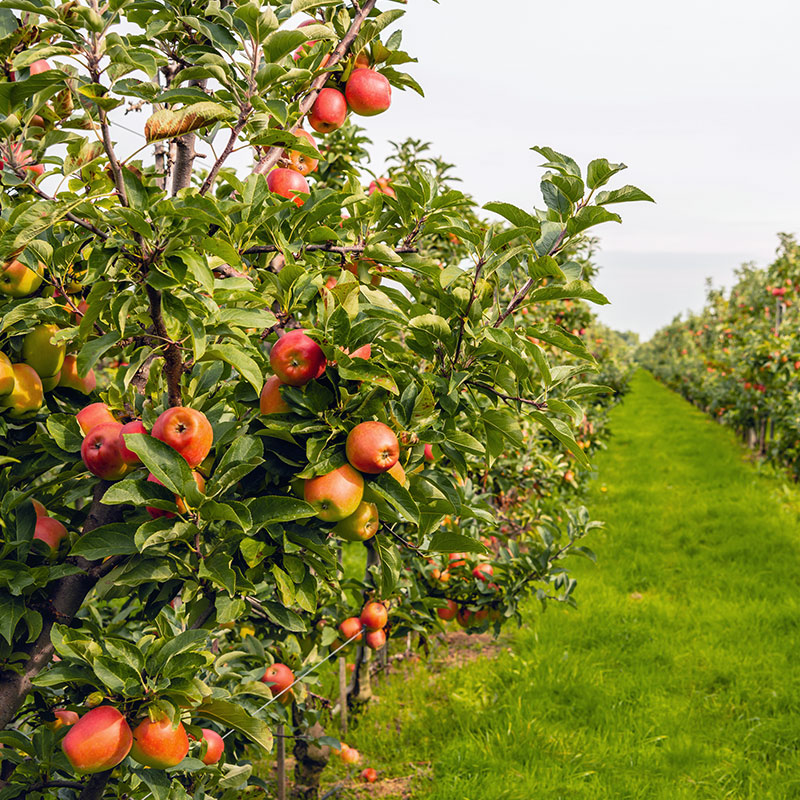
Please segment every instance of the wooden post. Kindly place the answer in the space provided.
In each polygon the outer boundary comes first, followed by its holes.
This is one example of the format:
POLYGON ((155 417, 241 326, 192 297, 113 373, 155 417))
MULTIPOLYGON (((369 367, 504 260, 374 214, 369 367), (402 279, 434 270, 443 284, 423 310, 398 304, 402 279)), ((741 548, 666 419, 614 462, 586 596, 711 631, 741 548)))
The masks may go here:
POLYGON ((286 800, 286 767, 285 744, 285 726, 281 724, 276 728, 277 746, 276 760, 277 786, 277 800, 286 800))
POLYGON ((347 684, 347 665, 345 656, 339 656, 339 697, 340 719, 340 726, 342 735, 346 737, 347 731, 348 702, 347 699, 348 695, 347 684))

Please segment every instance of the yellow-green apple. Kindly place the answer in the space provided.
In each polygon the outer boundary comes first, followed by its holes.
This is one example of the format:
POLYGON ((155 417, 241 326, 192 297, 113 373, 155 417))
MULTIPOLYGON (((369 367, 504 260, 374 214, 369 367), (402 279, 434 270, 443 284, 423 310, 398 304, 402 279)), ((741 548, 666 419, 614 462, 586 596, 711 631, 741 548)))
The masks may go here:
POLYGON ((75 390, 80 392, 85 395, 91 394, 96 387, 96 377, 93 369, 90 369, 85 378, 79 376, 77 366, 77 356, 69 354, 65 356, 63 365, 60 370, 59 377, 58 386, 75 390))
POLYGON ((290 701, 292 692, 291 687, 295 680, 295 675, 289 667, 281 663, 276 663, 269 666, 260 680, 269 686, 273 697, 280 695, 282 702, 286 703, 290 701))
POLYGON ((388 613, 386 607, 380 602, 374 601, 366 604, 362 610, 360 618, 361 622, 368 631, 376 631, 384 628, 388 620, 388 613))
POLYGON ((339 522, 354 513, 363 499, 364 485, 363 477, 351 466, 346 464, 326 474, 305 481, 304 488, 304 499, 316 509, 317 517, 328 522, 339 522))
POLYGON ((346 442, 346 455, 351 465, 360 471, 370 474, 377 474, 387 471, 397 463, 399 456, 399 443, 397 437, 388 425, 377 421, 367 421, 358 424, 348 434, 346 442))
POLYGON ((29 68, 29 72, 31 76, 35 75, 51 70, 49 63, 43 59, 39 59, 31 64, 29 68))
POLYGON ((4 353, 0 352, 0 396, 8 395, 13 390, 15 381, 12 362, 8 356, 4 353))
MULTIPOLYGON (((296 150, 292 150, 288 152, 284 150, 283 157, 289 161, 289 168, 294 170, 304 176, 307 176, 316 170, 320 159, 303 154, 296 150)), ((294 131, 294 135, 303 140, 303 144, 307 144, 316 151, 317 149, 316 142, 311 134, 301 127, 294 131)))
POLYGON ((352 72, 346 84, 345 95, 348 106, 356 114, 366 116, 372 116, 383 112, 391 106, 391 85, 385 76, 368 68, 358 68, 352 72))
POLYGON ((166 769, 177 765, 184 759, 189 749, 188 737, 182 723, 178 722, 177 726, 173 726, 172 721, 165 715, 154 723, 148 718, 139 723, 133 731, 133 744, 130 751, 131 757, 143 765, 158 769, 166 769))
POLYGON ((302 386, 322 374, 326 365, 326 358, 319 344, 305 334, 303 330, 298 329, 289 332, 282 336, 273 346, 270 353, 270 365, 273 371, 280 381, 291 386, 302 386))
POLYGON ((91 774, 109 770, 121 763, 131 750, 133 739, 132 732, 124 716, 113 706, 98 706, 85 714, 75 723, 62 741, 63 751, 75 771, 80 774, 91 774))
POLYGON ((160 414, 152 428, 151 435, 169 445, 185 458, 190 467, 194 468, 200 465, 209 453, 213 443, 213 429, 205 415, 198 410, 184 407, 173 407, 160 414))
POLYGON ((14 298, 26 297, 36 291, 42 283, 43 275, 43 266, 39 264, 39 272, 30 269, 19 261, 14 259, 7 262, 0 267, 0 293, 14 298))
POLYGON ((279 167, 272 170, 267 177, 267 184, 270 191, 294 202, 297 206, 302 206, 306 200, 304 196, 311 192, 307 181, 303 174, 293 169, 279 167))
POLYGON ((127 447, 125 443, 125 436, 129 434, 147 434, 146 428, 141 420, 132 420, 122 425, 120 432, 120 450, 124 461, 129 464, 134 465, 141 463, 139 456, 127 447))
POLYGON ((123 459, 119 443, 119 433, 122 427, 120 422, 98 424, 92 428, 83 440, 81 448, 81 457, 88 470, 97 477, 107 480, 117 480, 125 476, 132 468, 123 459))
POLYGON ((277 375, 273 375, 267 379, 260 395, 260 414, 265 415, 276 413, 286 413, 291 410, 279 391, 283 383, 277 375))
POLYGON ((52 552, 57 552, 61 541, 67 534, 67 530, 62 523, 48 516, 38 516, 36 523, 33 538, 45 542, 50 548, 52 552))
POLYGON ((437 614, 442 620, 447 621, 453 620, 456 616, 458 612, 458 606, 456 602, 450 599, 447 599, 447 606, 444 608, 437 608, 437 614))
POLYGON ((337 523, 333 530, 338 536, 348 541, 365 541, 371 538, 376 534, 379 527, 379 519, 377 506, 373 503, 362 501, 354 513, 337 523))
POLYGON ((60 371, 52 376, 42 378, 42 384, 44 392, 50 392, 58 386, 60 378, 60 371))
POLYGON ((349 746, 343 745, 340 757, 341 757, 342 761, 348 764, 360 764, 361 756, 358 750, 349 746))
POLYGON ((367 647, 374 650, 378 650, 386 644, 386 635, 384 630, 381 629, 368 632, 365 637, 365 643, 367 647))
POLYGON ((361 620, 357 617, 349 617, 341 622, 338 628, 342 636, 345 641, 352 639, 357 642, 362 641, 362 630, 363 626, 361 620))
MULTIPOLYGON (((174 513, 164 510, 148 506, 146 509, 152 518, 166 517, 167 519, 176 517, 174 513)), ((205 493, 205 478, 198 472, 193 469, 192 475, 198 488, 201 493, 205 493)), ((182 497, 175 495, 175 503, 180 514, 186 514, 187 508, 185 503, 182 497)), ((152 474, 148 474, 147 481, 163 486, 162 482, 152 474)))
POLYGON ((108 406, 102 402, 95 402, 81 409, 76 415, 76 419, 84 435, 86 435, 94 428, 102 424, 118 424, 118 422, 111 412, 108 406))
POLYGON ((14 379, 14 386, 11 392, 0 398, 0 407, 8 409, 8 416, 15 418, 21 418, 33 414, 41 408, 44 398, 44 392, 41 379, 34 369, 26 364, 13 364, 12 368, 14 379))
POLYGON ((347 100, 341 92, 333 88, 323 88, 315 100, 308 117, 309 124, 316 131, 320 133, 328 133, 338 129, 344 124, 347 114, 347 100))
POLYGON ((202 728, 202 738, 206 745, 206 749, 205 753, 202 757, 202 762, 207 765, 212 765, 218 763, 224 750, 224 740, 216 731, 206 728, 202 728))
POLYGON ((41 378, 49 378, 58 374, 64 362, 65 354, 65 347, 63 343, 55 344, 52 340, 59 330, 58 326, 51 324, 39 324, 28 331, 23 339, 22 348, 23 361, 35 369, 41 378))

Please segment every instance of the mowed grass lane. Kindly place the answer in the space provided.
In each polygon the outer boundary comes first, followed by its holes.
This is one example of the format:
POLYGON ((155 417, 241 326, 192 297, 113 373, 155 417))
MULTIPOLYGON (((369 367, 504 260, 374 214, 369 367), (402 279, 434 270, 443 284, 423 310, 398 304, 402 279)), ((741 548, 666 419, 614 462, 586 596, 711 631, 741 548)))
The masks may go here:
POLYGON ((598 459, 599 475, 589 499, 592 513, 608 525, 587 544, 598 553, 598 565, 577 558, 573 564, 579 583, 578 610, 549 609, 543 616, 532 606, 529 626, 513 636, 513 652, 429 677, 423 669, 378 687, 381 698, 347 740, 387 776, 410 775, 410 762, 433 762, 433 781, 416 781, 414 797, 436 800, 623 799, 740 798, 783 800, 800 796, 800 528, 797 517, 776 500, 775 484, 747 464, 733 436, 643 372, 637 374, 631 395, 613 413, 614 440, 598 459))

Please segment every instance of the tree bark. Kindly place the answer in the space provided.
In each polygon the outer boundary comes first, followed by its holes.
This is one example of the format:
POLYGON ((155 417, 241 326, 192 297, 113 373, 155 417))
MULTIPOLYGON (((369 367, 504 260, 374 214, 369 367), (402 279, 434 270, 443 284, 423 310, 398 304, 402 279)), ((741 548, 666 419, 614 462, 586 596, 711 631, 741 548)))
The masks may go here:
POLYGON ((322 726, 318 723, 307 729, 303 728, 302 716, 294 704, 292 710, 293 724, 295 731, 295 742, 293 751, 295 759, 295 782, 290 795, 291 800, 318 800, 319 796, 321 775, 330 758, 330 749, 327 745, 319 747, 308 740, 323 737, 324 733, 322 726))

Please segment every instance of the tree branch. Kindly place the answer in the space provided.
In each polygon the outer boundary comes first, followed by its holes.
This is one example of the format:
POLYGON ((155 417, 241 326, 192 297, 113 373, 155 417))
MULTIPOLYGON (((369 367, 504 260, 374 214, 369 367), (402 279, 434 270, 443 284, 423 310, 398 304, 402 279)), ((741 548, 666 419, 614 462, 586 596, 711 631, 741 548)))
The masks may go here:
POLYGON ((548 407, 546 402, 539 402, 531 400, 518 396, 512 396, 501 393, 488 384, 479 381, 469 380, 466 383, 489 392, 508 403, 515 402, 521 403, 533 406, 540 410, 543 410, 548 407))
POLYGON ((111 770, 106 771, 94 774, 85 785, 82 792, 79 796, 78 800, 102 800, 106 785, 111 775, 111 770))
POLYGON ((170 338, 164 321, 162 309, 162 293, 146 283, 145 285, 150 307, 149 312, 156 335, 162 338, 167 342, 164 354, 165 364, 165 373, 167 381, 169 402, 170 406, 182 406, 181 382, 183 371, 183 362, 179 345, 170 338))
MULTIPOLYGON (((339 255, 356 254, 362 254, 366 248, 365 244, 342 246, 336 245, 331 242, 324 242, 326 243, 304 245, 302 252, 320 251, 334 253, 339 255)), ((258 245, 240 251, 240 255, 251 255, 281 252, 277 246, 273 245, 258 245)), ((397 254, 417 253, 419 248, 412 246, 400 245, 392 249, 397 254)), ((298 252, 294 257, 298 257, 300 253, 298 252)))
MULTIPOLYGON (((299 107, 300 115, 297 122, 289 129, 293 134, 300 126, 303 119, 311 109, 319 93, 330 76, 329 70, 346 56, 361 27, 378 0, 367 0, 357 12, 349 29, 332 53, 325 66, 325 70, 312 81, 309 91, 300 103, 299 107)), ((281 156, 284 146, 277 145, 270 148, 254 169, 255 174, 265 174, 273 168, 281 156)))
POLYGON ((209 172, 204 181, 200 189, 200 194, 203 195, 207 193, 224 163, 233 150, 239 135, 244 128, 252 108, 248 106, 248 108, 243 110, 235 126, 231 129, 231 133, 228 142, 209 172))

